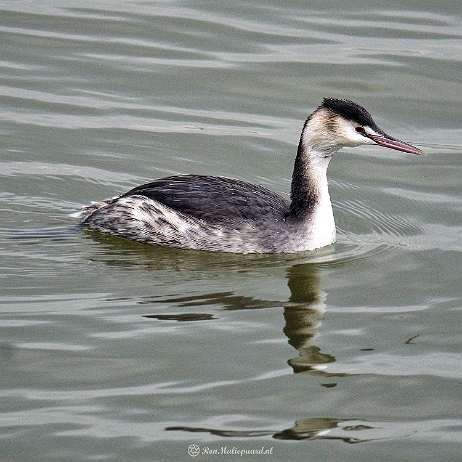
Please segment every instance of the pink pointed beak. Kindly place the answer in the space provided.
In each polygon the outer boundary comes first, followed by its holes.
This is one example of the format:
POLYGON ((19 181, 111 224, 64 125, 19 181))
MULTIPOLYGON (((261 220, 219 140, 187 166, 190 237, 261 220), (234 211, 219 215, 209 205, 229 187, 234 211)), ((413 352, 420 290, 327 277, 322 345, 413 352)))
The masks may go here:
POLYGON ((368 134, 367 136, 379 145, 384 147, 393 149, 409 153, 420 155, 425 155, 425 153, 419 149, 411 145, 399 140, 391 138, 384 134, 385 135, 368 134))

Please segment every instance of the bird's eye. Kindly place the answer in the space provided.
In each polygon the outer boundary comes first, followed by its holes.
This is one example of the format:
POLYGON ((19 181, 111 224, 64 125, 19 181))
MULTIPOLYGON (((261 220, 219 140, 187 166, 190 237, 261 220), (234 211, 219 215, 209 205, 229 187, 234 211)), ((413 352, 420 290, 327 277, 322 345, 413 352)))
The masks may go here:
POLYGON ((365 131, 363 127, 359 126, 354 129, 359 133, 365 133, 365 131))

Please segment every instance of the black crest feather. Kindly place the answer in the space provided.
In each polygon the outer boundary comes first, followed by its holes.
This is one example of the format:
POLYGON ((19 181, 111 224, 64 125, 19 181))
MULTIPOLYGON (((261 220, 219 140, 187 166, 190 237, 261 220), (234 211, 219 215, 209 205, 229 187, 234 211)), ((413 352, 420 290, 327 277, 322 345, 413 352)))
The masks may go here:
POLYGON ((325 108, 339 115, 348 120, 356 122, 362 126, 368 126, 376 131, 381 132, 381 131, 375 123, 368 111, 361 106, 349 100, 343 100, 331 98, 324 98, 320 108, 325 108))

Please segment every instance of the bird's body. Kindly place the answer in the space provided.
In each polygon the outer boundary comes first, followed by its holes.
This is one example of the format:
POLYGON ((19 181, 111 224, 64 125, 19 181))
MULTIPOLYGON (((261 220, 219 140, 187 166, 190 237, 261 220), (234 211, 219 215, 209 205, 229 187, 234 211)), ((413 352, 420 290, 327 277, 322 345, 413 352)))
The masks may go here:
POLYGON ((86 226, 107 233, 146 243, 171 247, 244 253, 271 253, 282 252, 291 253, 319 248, 335 242, 335 224, 328 189, 326 170, 332 155, 343 146, 356 146, 362 144, 375 144, 417 154, 424 154, 420 150, 390 137, 377 127, 368 112, 351 101, 325 99, 322 105, 306 120, 302 133, 293 172, 290 201, 260 186, 233 179, 196 175, 184 175, 167 177, 136 187, 124 194, 86 207, 80 213, 86 226))
MULTIPOLYGON (((91 205, 84 211, 89 217, 85 220, 92 227, 111 234, 118 234, 142 242, 173 247, 245 253, 260 253, 293 252, 310 249, 313 241, 313 230, 304 228, 302 221, 289 216, 290 202, 281 196, 260 186, 226 178, 194 175, 184 175, 164 178, 136 188, 121 196, 91 205), (103 209, 105 214, 97 212, 103 209)), ((333 242, 336 234, 332 216, 329 226, 329 243, 333 242)))

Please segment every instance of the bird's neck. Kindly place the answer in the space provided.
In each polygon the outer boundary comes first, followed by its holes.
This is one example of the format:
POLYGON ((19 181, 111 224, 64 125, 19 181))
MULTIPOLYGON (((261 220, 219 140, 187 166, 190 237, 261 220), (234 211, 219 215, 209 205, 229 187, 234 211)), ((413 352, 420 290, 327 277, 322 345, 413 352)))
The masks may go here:
POLYGON ((309 143, 305 143, 302 136, 295 162, 291 190, 291 202, 288 220, 297 226, 306 241, 305 250, 321 247, 334 243, 336 234, 333 212, 328 190, 327 168, 332 152, 319 152, 314 150, 309 143))
POLYGON ((308 219, 318 207, 326 207, 331 210, 331 206, 328 188, 327 176, 326 172, 330 157, 321 152, 315 152, 308 147, 302 136, 295 161, 291 187, 291 202, 289 215, 293 218, 302 221, 308 219))

